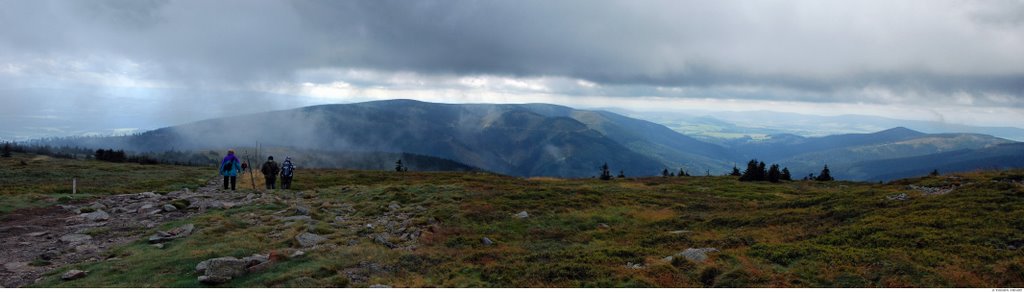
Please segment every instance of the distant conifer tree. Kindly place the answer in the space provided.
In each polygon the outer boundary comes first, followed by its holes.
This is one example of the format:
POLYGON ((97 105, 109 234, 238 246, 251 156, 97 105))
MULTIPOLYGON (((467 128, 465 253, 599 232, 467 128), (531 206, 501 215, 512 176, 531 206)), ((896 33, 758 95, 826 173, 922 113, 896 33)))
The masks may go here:
POLYGON ((402 160, 400 159, 396 161, 396 165, 395 168, 396 172, 403 172, 407 171, 407 169, 403 164, 402 160))
POLYGON ((781 174, 780 179, 784 181, 792 181, 791 174, 788 168, 783 168, 781 174))
POLYGON ((741 181, 756 181, 757 177, 756 173, 758 173, 758 161, 755 159, 748 161, 747 167, 739 179, 741 181))
POLYGON ((669 172, 667 168, 665 168, 662 172, 662 176, 664 177, 668 177, 669 176, 669 172))
POLYGON ((815 178, 815 180, 820 181, 831 181, 835 179, 831 176, 830 171, 827 165, 825 165, 823 169, 819 175, 815 178))
POLYGON ((611 176, 609 168, 606 162, 601 167, 601 173, 599 178, 602 180, 611 180, 612 178, 612 174, 611 176))
POLYGON ((767 172, 766 165, 763 161, 758 164, 757 171, 755 174, 757 174, 755 181, 762 181, 767 180, 767 172))
POLYGON ((739 169, 734 165, 732 172, 731 171, 730 176, 740 176, 742 175, 739 169))
POLYGON ((4 143, 2 154, 0 154, 0 156, 5 157, 5 158, 12 157, 12 148, 9 142, 8 143, 4 143))
POLYGON ((622 170, 620 170, 620 172, 618 176, 618 178, 625 178, 626 176, 624 175, 624 171, 622 170))
POLYGON ((939 176, 939 171, 936 169, 935 169, 928 175, 933 176, 939 176))
POLYGON ((767 174, 767 180, 771 182, 776 183, 780 181, 781 173, 777 164, 772 164, 769 169, 768 173, 767 174))

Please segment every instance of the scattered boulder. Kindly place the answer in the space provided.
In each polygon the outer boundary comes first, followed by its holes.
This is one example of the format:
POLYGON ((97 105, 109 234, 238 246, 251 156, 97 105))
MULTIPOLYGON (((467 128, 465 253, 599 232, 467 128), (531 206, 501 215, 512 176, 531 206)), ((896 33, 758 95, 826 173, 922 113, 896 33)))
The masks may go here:
POLYGON ((626 267, 630 269, 642 269, 646 267, 641 263, 637 263, 627 262, 626 267))
POLYGON ((76 234, 70 234, 62 236, 58 239, 62 242, 69 243, 78 243, 87 241, 92 239, 92 237, 88 235, 84 234, 80 234, 74 233, 76 234))
POLYGON ((8 262, 3 265, 4 269, 10 272, 23 272, 32 269, 32 268, 28 262, 8 262))
POLYGON ((888 200, 903 201, 908 200, 909 198, 909 196, 905 193, 900 193, 900 194, 888 196, 887 197, 888 200))
POLYGON ((684 251, 680 253, 676 254, 676 256, 680 256, 685 258, 693 262, 705 262, 708 258, 707 253, 712 252, 716 252, 720 251, 716 248, 689 248, 684 251))
POLYGON ((391 211, 394 211, 400 209, 401 207, 397 202, 393 202, 389 204, 388 207, 391 211))
POLYGON ((47 231, 41 231, 39 232, 34 232, 26 234, 27 236, 32 237, 38 237, 49 234, 49 232, 47 231))
POLYGON ((282 218, 281 220, 286 221, 311 221, 312 219, 310 216, 306 215, 299 215, 297 216, 291 216, 282 218))
POLYGON ((389 285, 379 284, 376 284, 368 286, 368 288, 391 288, 393 287, 389 285))
POLYGON ((146 214, 156 209, 155 208, 152 204, 145 204, 136 209, 136 213, 139 214, 146 214))
POLYGON ((305 232, 298 235, 294 238, 302 248, 311 247, 313 246, 328 239, 324 237, 316 234, 305 232))
POLYGON ((610 226, 608 224, 604 223, 600 223, 596 226, 600 229, 610 229, 610 226))
POLYGON ((82 278, 88 275, 88 271, 77 270, 76 268, 65 273, 61 276, 61 279, 66 281, 68 280, 72 280, 82 278))
POLYGON ((520 219, 524 219, 529 217, 529 215, 527 211, 522 211, 516 214, 515 213, 515 217, 520 219))
POLYGON ((378 234, 373 236, 375 242, 379 244, 383 245, 389 248, 396 248, 397 246, 389 241, 384 235, 382 235, 378 234))
POLYGON ((166 247, 165 246, 163 243, 159 243, 155 244, 152 244, 152 246, 158 249, 162 249, 166 247))
POLYGON ((309 206, 301 205, 297 205, 295 208, 295 214, 298 215, 310 215, 310 208, 309 206))
POLYGON ((481 240, 482 244, 485 246, 490 246, 494 244, 494 243, 491 239, 487 237, 483 237, 481 240))
POLYGON ((165 212, 173 212, 178 210, 178 208, 173 205, 169 204, 166 204, 162 206, 162 210, 165 212))
POLYGON ((161 243, 188 236, 193 232, 195 228, 194 224, 188 224, 166 231, 157 231, 157 233, 153 235, 149 238, 149 243, 154 244, 161 243))
POLYGON ((674 231, 669 231, 670 234, 682 234, 689 233, 692 231, 686 230, 672 230, 674 231))
POLYGON ((101 203, 97 202, 89 206, 91 208, 95 210, 98 210, 107 209, 107 206, 101 203))
POLYGON ((228 282, 233 278, 243 275, 247 272, 247 262, 243 260, 232 257, 219 257, 202 262, 196 267, 197 271, 202 269, 204 275, 198 277, 199 282, 207 284, 220 284, 228 282))
POLYGON ((86 219, 94 222, 103 221, 110 219, 110 215, 106 212, 102 210, 95 210, 97 211, 86 213, 85 213, 78 215, 86 219))

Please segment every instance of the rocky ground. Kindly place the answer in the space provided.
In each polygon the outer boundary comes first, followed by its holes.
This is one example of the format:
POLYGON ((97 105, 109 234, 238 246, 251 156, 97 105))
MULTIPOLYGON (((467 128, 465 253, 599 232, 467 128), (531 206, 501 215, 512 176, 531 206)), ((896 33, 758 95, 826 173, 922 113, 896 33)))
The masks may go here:
POLYGON ((0 273, 0 286, 5 287, 18 287, 37 282, 44 273, 70 264, 92 261, 118 261, 116 257, 108 256, 106 251, 113 247, 147 238, 154 244, 186 236, 192 232, 192 226, 184 226, 170 230, 156 230, 161 224, 202 213, 209 209, 219 209, 248 204, 260 198, 260 194, 232 191, 221 191, 215 181, 195 191, 185 189, 164 194, 150 192, 109 196, 94 201, 17 211, 0 220, 0 260, 4 263, 0 273))

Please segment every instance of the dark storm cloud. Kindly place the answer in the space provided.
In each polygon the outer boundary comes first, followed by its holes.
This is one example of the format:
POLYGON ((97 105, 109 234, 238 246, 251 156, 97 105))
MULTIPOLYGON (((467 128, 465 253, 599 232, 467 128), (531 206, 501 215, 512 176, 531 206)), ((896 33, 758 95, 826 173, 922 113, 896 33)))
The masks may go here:
MULTIPOLYGON (((1016 106, 1024 91, 1024 5, 1019 1, 956 2, 938 1, 426 1, 4 1, 0 2, 0 60, 13 69, 26 60, 94 60, 93 64, 109 59, 129 60, 141 67, 131 75, 191 87, 222 85, 245 87, 257 84, 294 81, 296 72, 321 68, 347 68, 459 76, 481 74, 522 77, 559 76, 621 87, 616 95, 654 91, 653 87, 692 87, 709 89, 703 96, 716 96, 718 88, 736 86, 774 88, 799 95, 722 93, 745 98, 833 101, 857 98, 834 93, 868 87, 884 87, 899 92, 946 95, 961 92, 1012 97, 1003 104, 1016 106)), ((120 69, 99 67, 97 71, 112 72, 120 69)))

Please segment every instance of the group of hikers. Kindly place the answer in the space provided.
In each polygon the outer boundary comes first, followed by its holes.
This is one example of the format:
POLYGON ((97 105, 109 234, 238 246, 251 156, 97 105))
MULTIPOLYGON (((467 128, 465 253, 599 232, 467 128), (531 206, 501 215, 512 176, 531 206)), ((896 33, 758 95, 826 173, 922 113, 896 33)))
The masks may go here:
MULTIPOLYGON (((281 189, 290 189, 294 174, 295 166, 292 162, 290 157, 286 157, 281 166, 276 163, 273 156, 269 156, 262 166, 260 170, 264 176, 267 189, 275 189, 278 174, 281 178, 281 189)), ((223 189, 227 189, 236 190, 236 185, 237 177, 240 172, 244 172, 249 166, 245 163, 241 162, 235 155, 234 149, 229 149, 227 154, 222 160, 219 167, 220 173, 224 178, 223 189)))

